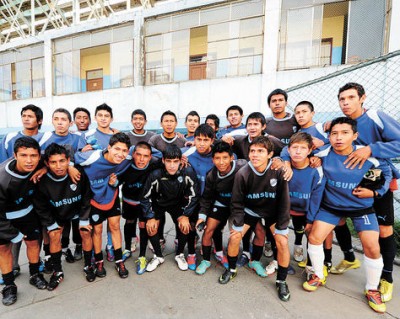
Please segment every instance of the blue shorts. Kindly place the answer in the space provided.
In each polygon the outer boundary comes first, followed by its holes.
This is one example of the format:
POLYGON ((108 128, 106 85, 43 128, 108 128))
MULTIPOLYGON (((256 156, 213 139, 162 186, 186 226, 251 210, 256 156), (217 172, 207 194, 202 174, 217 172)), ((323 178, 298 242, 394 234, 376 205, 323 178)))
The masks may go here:
MULTIPOLYGON (((376 215, 375 213, 371 213, 357 217, 351 217, 356 232, 369 231, 374 231, 379 232, 379 227, 376 215)), ((334 225, 338 225, 341 219, 347 216, 339 216, 329 212, 321 208, 316 215, 315 220, 322 221, 334 225)))

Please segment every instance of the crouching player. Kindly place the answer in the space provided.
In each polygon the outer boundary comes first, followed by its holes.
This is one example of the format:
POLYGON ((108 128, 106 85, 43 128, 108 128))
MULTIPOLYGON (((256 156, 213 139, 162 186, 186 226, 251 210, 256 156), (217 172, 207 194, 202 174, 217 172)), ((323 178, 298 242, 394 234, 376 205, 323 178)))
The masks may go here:
POLYGON ((48 237, 50 241, 50 251, 53 270, 47 289, 50 291, 56 289, 64 277, 64 273, 62 269, 61 260, 62 253, 61 248, 61 238, 64 225, 68 224, 76 214, 79 214, 79 226, 83 249, 85 265, 84 270, 86 274, 86 279, 90 282, 94 281, 95 277, 94 269, 91 264, 92 246, 91 231, 93 227, 89 224, 90 208, 90 202, 92 195, 88 179, 82 168, 76 167, 79 171, 81 175, 80 179, 75 185, 68 174, 68 169, 70 162, 70 152, 63 146, 53 143, 46 148, 44 156, 44 161, 48 169, 48 173, 43 176, 38 186, 38 191, 33 201, 36 210, 41 217, 42 223, 48 228, 48 233, 43 235, 48 237))
MULTIPOLYGON (((164 217, 166 212, 169 213, 177 229, 178 246, 176 252, 175 260, 180 270, 188 270, 188 265, 183 253, 191 226, 190 218, 199 201, 200 186, 195 172, 191 167, 183 168, 181 164, 182 153, 178 146, 174 145, 169 145, 163 153, 162 161, 165 167, 152 171, 146 181, 143 191, 143 196, 141 203, 146 220, 146 227, 150 241, 154 249, 154 257, 149 263, 146 270, 150 272, 155 270, 158 266, 164 262, 159 239, 158 230, 160 219, 164 217)), ((188 246, 188 254, 194 254, 194 247, 188 246)))
MULTIPOLYGON (((200 275, 204 274, 211 265, 210 260, 212 239, 215 231, 221 231, 225 226, 230 215, 230 205, 232 194, 233 183, 236 172, 248 162, 242 159, 235 161, 232 150, 229 144, 221 141, 216 143, 212 148, 212 159, 215 166, 207 173, 204 192, 200 201, 200 207, 199 218, 196 225, 199 230, 205 226, 202 241, 203 260, 196 269, 196 273, 200 275)), ((226 257, 223 261, 223 265, 228 268, 226 257)), ((219 244, 222 248, 222 235, 219 244)))
POLYGON ((315 155, 322 157, 324 174, 327 180, 324 195, 320 209, 315 216, 307 216, 307 220, 314 220, 309 239, 308 251, 315 273, 308 281, 304 282, 303 287, 306 291, 314 291, 326 282, 323 271, 324 261, 323 242, 327 236, 343 219, 350 217, 359 236, 364 250, 364 263, 366 271, 367 282, 365 288, 365 294, 369 305, 374 311, 384 313, 387 307, 382 301, 378 287, 383 264, 379 246, 379 227, 373 207, 374 197, 382 197, 388 189, 391 178, 391 171, 386 162, 381 162, 374 158, 370 157, 361 168, 352 170, 346 167, 346 161, 348 157, 357 148, 352 144, 358 137, 356 120, 344 117, 340 117, 332 121, 329 138, 331 146, 315 155), (380 169, 385 179, 383 186, 375 191, 359 186, 364 176, 372 168, 380 169))
POLYGON ((250 143, 249 150, 250 162, 236 173, 232 193, 232 219, 233 223, 228 248, 228 259, 229 267, 219 279, 220 284, 224 284, 237 275, 236 265, 239 248, 242 237, 251 227, 255 227, 256 231, 253 248, 252 259, 249 263, 250 268, 258 272, 257 266, 261 257, 264 244, 265 236, 260 236, 261 220, 265 218, 265 226, 269 227, 275 238, 277 249, 278 268, 276 284, 279 298, 283 301, 287 301, 291 298, 286 280, 290 256, 288 242, 288 225, 290 218, 289 210, 290 206, 288 184, 285 180, 283 169, 271 170, 271 158, 273 154, 273 145, 267 137, 261 136, 256 138, 250 143))

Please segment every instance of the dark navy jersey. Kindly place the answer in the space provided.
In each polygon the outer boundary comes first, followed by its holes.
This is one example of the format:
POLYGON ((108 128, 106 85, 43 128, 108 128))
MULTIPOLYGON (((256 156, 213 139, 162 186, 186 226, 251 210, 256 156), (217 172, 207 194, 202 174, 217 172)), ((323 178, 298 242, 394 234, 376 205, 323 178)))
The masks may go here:
POLYGON ((185 146, 186 140, 186 139, 178 137, 177 133, 172 139, 168 139, 164 137, 163 133, 159 134, 157 134, 152 136, 149 140, 148 142, 151 146, 155 148, 161 152, 165 151, 168 145, 173 144, 179 147, 179 148, 183 148, 185 146))
POLYGON ((142 134, 137 134, 132 130, 127 133, 128 137, 129 136, 131 143, 131 145, 136 145, 140 142, 149 142, 150 138, 155 135, 156 135, 155 133, 147 130, 142 134))
POLYGON ((232 193, 232 200, 231 205, 233 224, 233 229, 240 231, 243 229, 245 213, 254 217, 267 218, 272 218, 276 219, 276 229, 279 231, 287 231, 288 224, 290 219, 290 202, 288 184, 283 177, 284 173, 283 169, 275 170, 270 169, 271 161, 264 172, 260 173, 256 171, 251 162, 249 162, 236 173, 232 193))
POLYGON ((288 145, 291 136, 299 130, 299 126, 295 118, 292 114, 287 113, 285 118, 279 119, 272 117, 266 118, 266 127, 265 132, 269 134, 274 136, 282 141, 286 145, 288 145))
POLYGON ((143 196, 141 203, 145 218, 150 219, 155 217, 155 210, 163 209, 167 211, 169 208, 178 207, 183 209, 183 215, 188 217, 192 215, 198 203, 200 194, 200 188, 195 171, 190 167, 186 168, 182 168, 174 175, 169 175, 164 168, 157 169, 151 172, 146 181, 143 191, 143 196))
POLYGON ((11 159, 3 163, 0 167, 0 239, 16 242, 21 241, 23 237, 19 230, 12 226, 11 220, 23 217, 29 214, 35 214, 32 201, 36 191, 35 184, 30 179, 34 173, 22 174, 16 171, 16 159, 11 159))
POLYGON ((215 206, 222 207, 226 207, 230 208, 231 201, 232 197, 232 191, 234 179, 235 175, 240 168, 247 164, 247 161, 243 159, 240 159, 232 162, 232 167, 229 173, 225 175, 220 174, 216 167, 213 167, 208 173, 206 178, 205 187, 204 191, 200 200, 200 207, 199 218, 205 220, 209 213, 213 208, 215 206))
MULTIPOLYGON (((26 135, 21 131, 17 132, 12 132, 7 134, 2 140, 0 147, 0 163, 2 163, 13 156, 14 152, 14 144, 17 139, 22 137, 26 137, 28 135, 26 135)), ((39 142, 43 135, 44 134, 39 132, 37 135, 30 136, 39 142)))
MULTIPOLYGON (((371 157, 365 162, 361 169, 357 168, 353 169, 347 168, 344 163, 348 156, 336 154, 330 146, 315 155, 321 157, 323 170, 326 181, 325 190, 321 204, 324 208, 342 212, 344 216, 353 216, 352 212, 360 211, 373 207, 374 198, 358 198, 351 193, 359 184, 368 170, 371 168, 376 168, 381 169, 386 183, 380 188, 376 190, 380 197, 384 195, 388 189, 391 178, 391 170, 386 161, 381 161, 375 158, 371 157)), ((355 149, 360 147, 353 147, 355 149)))
POLYGON ((72 219, 77 214, 79 215, 80 225, 89 225, 90 205, 90 201, 92 197, 89 181, 85 173, 81 167, 75 166, 81 174, 81 177, 77 184, 73 183, 68 174, 65 176, 60 178, 53 175, 49 172, 42 177, 38 185, 38 189, 33 201, 35 209, 42 218, 42 222, 43 226, 47 227, 53 224, 58 220, 62 220, 67 221, 72 219))

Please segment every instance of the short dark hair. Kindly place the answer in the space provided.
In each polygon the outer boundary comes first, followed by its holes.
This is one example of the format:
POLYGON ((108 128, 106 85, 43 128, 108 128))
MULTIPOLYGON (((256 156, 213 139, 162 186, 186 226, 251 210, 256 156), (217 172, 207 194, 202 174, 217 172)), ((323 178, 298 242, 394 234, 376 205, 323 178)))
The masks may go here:
POLYGON ((164 112, 161 116, 160 122, 162 122, 164 117, 165 116, 169 115, 174 117, 176 122, 177 122, 177 118, 174 112, 173 112, 169 110, 168 110, 164 112))
POLYGON ((186 115, 185 120, 185 124, 187 121, 189 116, 197 116, 199 120, 200 123, 200 117, 197 111, 191 111, 186 115))
POLYGON ((141 115, 143 116, 145 120, 147 120, 146 113, 141 109, 137 109, 133 111, 131 115, 131 121, 135 115, 141 115))
POLYGON ((228 117, 229 110, 230 111, 235 110, 239 111, 240 115, 243 116, 243 110, 240 106, 236 105, 233 105, 229 107, 228 108, 226 111, 226 117, 228 117))
POLYGON ((332 130, 335 125, 342 124, 348 124, 351 126, 353 133, 357 133, 357 121, 353 119, 346 117, 338 117, 333 120, 332 121, 329 129, 329 133, 331 133, 332 130))
POLYGON ((267 149, 268 153, 272 152, 274 149, 273 143, 270 140, 267 136, 262 136, 259 136, 253 139, 251 143, 249 145, 249 151, 252 145, 260 145, 266 149, 267 149))
POLYGON ((272 96, 277 95, 283 95, 285 99, 286 102, 288 99, 288 97, 287 92, 282 89, 278 89, 280 88, 274 90, 268 95, 267 102, 268 100, 268 104, 269 106, 272 96))
POLYGON ((33 138, 31 137, 25 136, 17 139, 16 140, 14 144, 13 150, 15 154, 17 153, 20 148, 32 148, 38 150, 38 151, 40 155, 40 146, 38 142, 33 138))
POLYGON ((173 144, 170 145, 169 144, 163 152, 162 152, 164 160, 165 159, 177 159, 175 158, 181 159, 182 157, 182 153, 180 149, 177 145, 173 144))
POLYGON ((312 103, 309 101, 304 100, 304 101, 299 102, 294 109, 294 111, 296 110, 297 106, 302 105, 307 105, 311 112, 315 111, 314 110, 314 107, 312 103))
POLYGON ((21 117, 25 111, 30 110, 35 113, 36 118, 37 123, 38 121, 38 129, 40 129, 42 125, 41 122, 39 125, 39 122, 43 120, 43 112, 41 108, 32 104, 29 104, 27 105, 21 109, 21 117))
POLYGON ((129 149, 131 145, 130 139, 128 135, 122 132, 120 132, 112 135, 109 142, 109 146, 113 147, 112 146, 119 142, 126 144, 129 149))
POLYGON ((70 158, 70 154, 69 150, 65 147, 56 143, 51 143, 46 149, 44 155, 44 159, 47 163, 49 160, 50 156, 55 155, 60 155, 65 154, 66 159, 67 158, 70 158))
POLYGON ((343 86, 339 88, 338 97, 339 98, 341 92, 351 89, 355 89, 356 90, 359 97, 360 99, 364 94, 365 96, 365 91, 364 87, 360 84, 355 82, 348 82, 343 86))
POLYGON ((108 112, 109 113, 110 113, 112 119, 113 117, 113 112, 111 107, 105 103, 102 104, 96 107, 95 112, 95 116, 96 116, 98 112, 103 110, 108 112))
POLYGON ((206 124, 200 124, 196 129, 194 133, 194 137, 196 137, 202 135, 208 137, 212 139, 215 138, 215 132, 212 127, 206 124))
POLYGON ((262 126, 266 125, 266 120, 264 115, 260 112, 254 112, 249 115, 248 116, 246 120, 246 128, 249 120, 250 119, 255 119, 260 120, 260 122, 262 126))
POLYGON ((220 140, 215 143, 212 148, 212 157, 214 157, 216 153, 221 153, 226 152, 231 156, 233 155, 233 151, 231 146, 227 143, 223 141, 220 140))
POLYGON ((149 150, 151 152, 152 150, 151 145, 148 143, 144 141, 141 141, 136 144, 134 148, 134 152, 139 148, 141 148, 149 150))
POLYGON ((58 108, 53 112, 52 117, 53 117, 56 112, 57 114, 57 112, 66 114, 70 122, 72 121, 71 113, 66 109, 64 108, 58 108))
POLYGON ((73 117, 75 121, 76 115, 79 112, 85 112, 88 116, 90 122, 91 120, 91 116, 89 110, 85 108, 81 107, 76 107, 78 108, 75 108, 73 112, 73 117))
POLYGON ((220 121, 218 116, 214 114, 211 114, 207 115, 207 116, 205 120, 206 123, 208 119, 209 119, 213 120, 215 125, 218 130, 220 122, 220 121))
POLYGON ((293 144, 302 142, 307 143, 309 149, 312 149, 313 147, 313 139, 311 135, 307 133, 303 132, 298 132, 294 134, 290 138, 288 146, 289 147, 293 144))

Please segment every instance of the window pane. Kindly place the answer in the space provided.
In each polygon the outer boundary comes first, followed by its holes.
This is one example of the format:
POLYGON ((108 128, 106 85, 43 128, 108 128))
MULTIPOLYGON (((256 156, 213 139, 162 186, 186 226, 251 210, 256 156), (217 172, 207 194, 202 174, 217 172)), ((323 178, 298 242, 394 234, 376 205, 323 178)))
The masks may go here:
POLYGON ((11 72, 11 64, 7 64, 7 65, 0 66, 0 101, 7 101, 12 99, 12 93, 11 72))
POLYGON ((239 36, 240 25, 239 21, 231 21, 233 22, 228 22, 215 25, 212 25, 208 26, 208 41, 210 42, 231 39, 238 38, 239 36))
POLYGON ((129 24, 131 25, 122 26, 122 27, 113 28, 112 33, 112 41, 114 42, 118 42, 122 41, 129 40, 133 39, 133 24, 129 24))
POLYGON ((72 38, 68 37, 70 38, 59 39, 54 41, 54 53, 59 53, 66 52, 72 50, 72 38))
POLYGON ((55 91, 57 95, 63 94, 79 92, 80 90, 80 51, 74 51, 61 54, 56 56, 55 67, 55 91))
POLYGON ((230 10, 230 6, 221 6, 223 7, 219 7, 203 10, 200 11, 200 25, 207 25, 213 23, 225 21, 229 20, 230 10))
POLYGON ((240 39, 239 44, 239 56, 245 56, 262 54, 263 44, 263 37, 261 36, 255 36, 257 37, 252 37, 240 39))
POLYGON ((39 45, 31 47, 31 59, 39 58, 44 56, 44 45, 42 44, 40 45, 39 45))
POLYGON ((29 59, 28 61, 24 61, 15 63, 16 81, 16 98, 19 99, 23 99, 30 98, 32 94, 30 93, 32 92, 31 85, 31 62, 29 59))
POLYGON ((217 42, 209 43, 208 48, 208 55, 209 59, 223 59, 231 57, 237 57, 239 52, 239 42, 238 38, 233 40, 221 41, 217 42))
POLYGON ((112 42, 111 40, 111 36, 112 36, 111 30, 104 30, 106 31, 96 32, 91 34, 91 41, 90 45, 93 46, 97 46, 103 44, 108 44, 112 42))
POLYGON ((90 33, 85 33, 87 34, 82 34, 76 37, 73 37, 72 40, 72 49, 75 50, 81 49, 83 48, 87 48, 91 46, 91 37, 90 33))
POLYGON ((179 15, 173 16, 172 17, 172 31, 180 30, 199 26, 199 11, 195 11, 195 12, 184 13, 179 15))
POLYGON ((170 30, 170 25, 171 17, 169 16, 167 17, 145 21, 145 35, 162 34, 160 33, 169 32, 170 30))
POLYGON ((241 75, 245 75, 261 73, 261 67, 262 57, 263 56, 259 55, 258 56, 254 56, 246 57, 239 58, 238 67, 238 74, 241 75))
POLYGON ((263 30, 263 20, 262 16, 257 18, 242 20, 240 22, 240 37, 246 37, 251 36, 258 35, 262 34, 263 30))
POLYGON ((41 97, 45 95, 45 91, 44 70, 44 58, 38 58, 40 59, 36 59, 32 60, 32 97, 41 97))
POLYGON ((145 40, 145 48, 146 52, 151 52, 158 51, 162 50, 162 35, 155 35, 157 36, 146 37, 145 40))
POLYGON ((157 51, 159 52, 154 52, 146 54, 146 69, 150 69, 163 66, 162 65, 162 51, 157 51))
POLYGON ((111 44, 111 80, 113 88, 133 86, 133 40, 128 41, 116 43, 111 44))
POLYGON ((245 1, 240 3, 234 4, 232 4, 232 7, 231 20, 233 20, 254 16, 262 15, 263 13, 264 8, 263 7, 264 1, 245 1))

